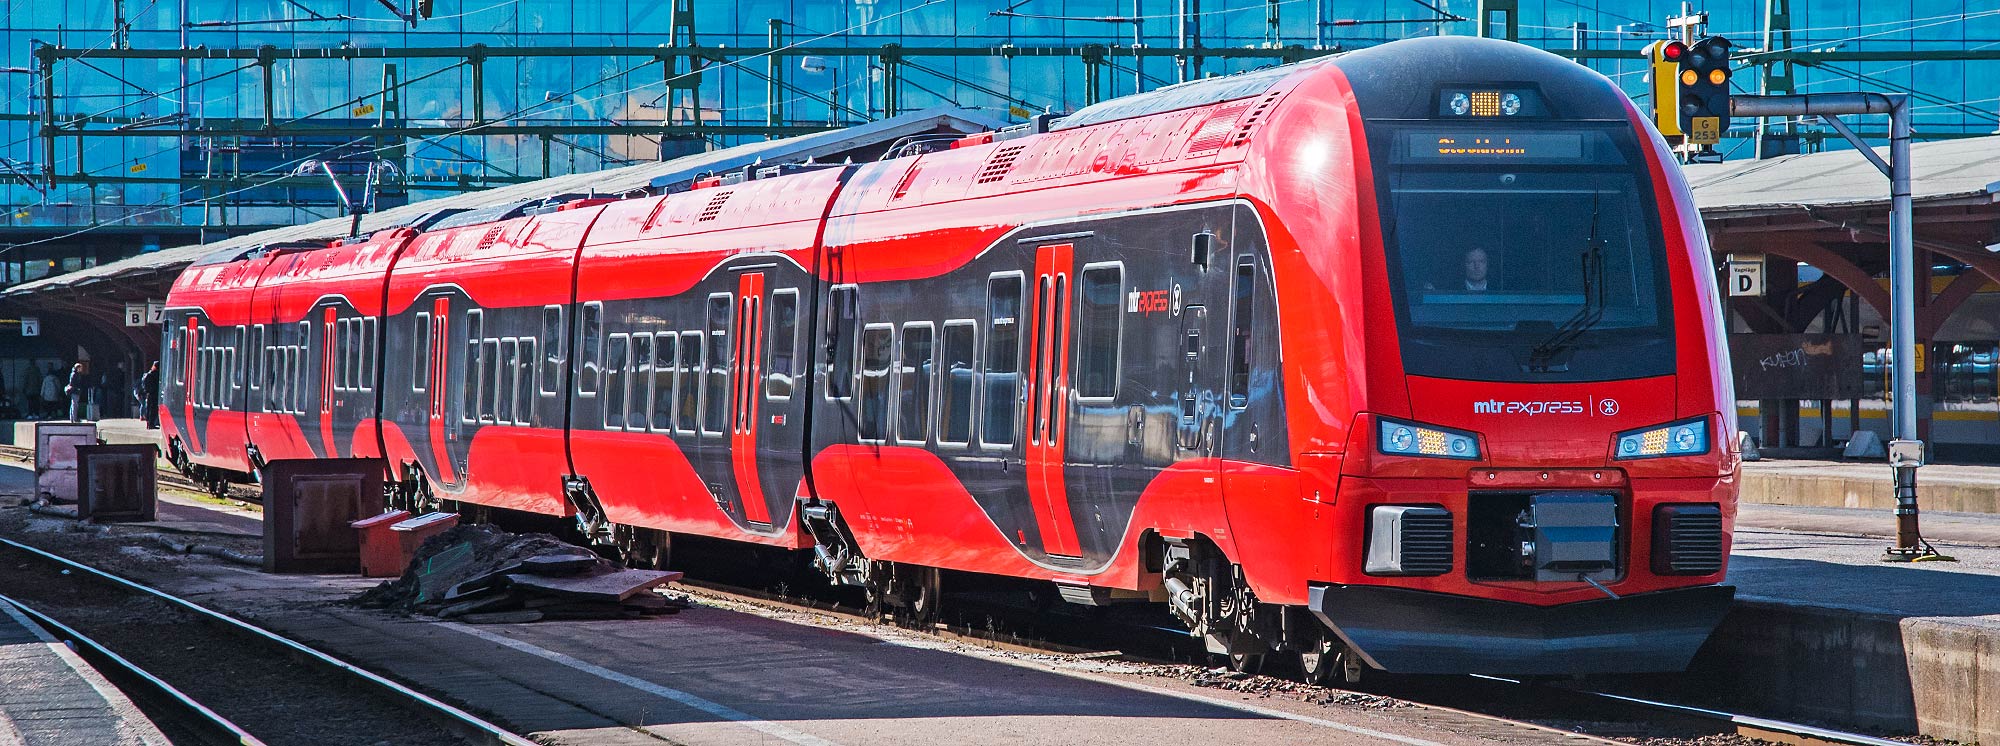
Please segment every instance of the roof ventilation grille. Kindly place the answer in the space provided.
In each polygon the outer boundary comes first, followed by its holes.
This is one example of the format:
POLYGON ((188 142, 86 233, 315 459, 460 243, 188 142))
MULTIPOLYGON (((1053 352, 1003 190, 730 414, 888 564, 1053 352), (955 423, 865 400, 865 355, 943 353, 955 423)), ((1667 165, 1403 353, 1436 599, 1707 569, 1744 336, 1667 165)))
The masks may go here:
POLYGON ((1251 105, 1251 101, 1239 101, 1221 105, 1213 110, 1209 117, 1194 134, 1189 141, 1186 154, 1193 155, 1218 150, 1229 142, 1232 133, 1242 118, 1244 113, 1251 105))
POLYGON ((502 227, 496 226, 486 231, 477 244, 477 250, 484 250, 490 248, 497 242, 503 231, 502 227))
POLYGON ((996 150, 989 160, 980 171, 976 179, 976 183, 983 184, 995 182, 1003 180, 1011 170, 1020 153, 1026 148, 1025 144, 1003 146, 996 150))
POLYGON ((1241 145, 1248 141, 1255 127, 1259 125, 1278 99, 1282 91, 1274 91, 1263 96, 1242 120, 1236 131, 1231 145, 1241 145))
POLYGON ((708 202, 698 217, 697 222, 711 221, 718 217, 724 204, 734 191, 724 191, 713 196, 708 202))

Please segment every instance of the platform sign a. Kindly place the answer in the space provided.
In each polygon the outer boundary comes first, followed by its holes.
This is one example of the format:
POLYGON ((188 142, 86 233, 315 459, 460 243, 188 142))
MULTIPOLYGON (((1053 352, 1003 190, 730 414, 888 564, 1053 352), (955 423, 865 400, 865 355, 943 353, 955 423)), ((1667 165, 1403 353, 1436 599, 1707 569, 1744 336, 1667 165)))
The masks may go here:
POLYGON ((1734 297, 1756 297, 1764 295, 1764 257, 1760 255, 1744 255, 1732 254, 1728 256, 1729 274, 1729 282, 1728 295, 1734 297))
POLYGON ((20 319, 20 324, 22 336, 27 337, 34 337, 39 336, 39 321, 38 317, 30 316, 22 316, 20 319))
POLYGON ((124 307, 124 327, 141 327, 146 325, 148 311, 146 303, 126 303, 124 307))

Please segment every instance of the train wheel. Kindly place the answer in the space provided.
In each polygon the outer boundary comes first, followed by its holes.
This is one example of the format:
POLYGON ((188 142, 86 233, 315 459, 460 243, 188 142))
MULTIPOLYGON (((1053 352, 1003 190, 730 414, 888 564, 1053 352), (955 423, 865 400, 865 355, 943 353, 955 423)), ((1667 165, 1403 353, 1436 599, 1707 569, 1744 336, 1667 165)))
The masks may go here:
POLYGON ((1234 671, 1249 674, 1257 674, 1262 672, 1266 658, 1266 653, 1252 653, 1233 651, 1226 655, 1229 668, 1234 671))
POLYGON ((1323 686, 1332 685, 1343 666, 1343 648, 1331 635, 1319 634, 1316 640, 1309 641, 1306 646, 1298 650, 1299 664, 1306 683, 1323 686))
POLYGON ((904 592, 905 609, 909 618, 907 625, 914 628, 927 628, 935 624, 941 616, 941 573, 937 568, 917 566, 903 566, 899 568, 899 578, 905 574, 902 570, 907 570, 908 579, 904 592))

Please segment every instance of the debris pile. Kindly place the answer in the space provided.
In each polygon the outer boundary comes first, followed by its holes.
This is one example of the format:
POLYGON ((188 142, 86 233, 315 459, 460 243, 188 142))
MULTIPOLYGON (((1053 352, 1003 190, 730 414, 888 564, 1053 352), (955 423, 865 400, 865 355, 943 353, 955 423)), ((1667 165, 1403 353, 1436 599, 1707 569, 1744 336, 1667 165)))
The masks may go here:
POLYGON ((625 569, 586 550, 544 534, 514 534, 486 525, 459 525, 424 541, 402 576, 364 592, 354 600, 359 606, 435 616, 474 624, 519 623, 551 619, 621 619, 676 613, 690 604, 686 599, 663 596, 651 591, 681 578, 680 572, 625 569))

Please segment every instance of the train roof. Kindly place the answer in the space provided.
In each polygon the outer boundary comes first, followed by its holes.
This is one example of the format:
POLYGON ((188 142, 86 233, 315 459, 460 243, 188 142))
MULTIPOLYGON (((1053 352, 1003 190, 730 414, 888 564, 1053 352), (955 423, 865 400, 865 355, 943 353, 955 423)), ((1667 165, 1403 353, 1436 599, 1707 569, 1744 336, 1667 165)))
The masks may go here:
POLYGON ((1224 101, 1252 97, 1264 92, 1292 73, 1311 65, 1323 63, 1327 58, 1318 59, 1270 67, 1224 76, 1180 83, 1144 93, 1125 96, 1091 105, 1059 120, 1051 129, 1064 130, 1218 103, 1224 101))
MULTIPOLYGON (((670 160, 554 177, 411 203, 363 216, 361 235, 402 227, 433 228, 446 222, 459 223, 478 216, 457 217, 474 210, 514 211, 546 200, 551 195, 571 194, 613 196, 660 188, 655 183, 673 184, 758 163, 833 156, 847 150, 868 153, 888 149, 909 136, 931 133, 973 134, 1005 127, 1003 119, 976 109, 946 106, 926 109, 854 127, 732 147, 670 160)), ((315 242, 321 244, 348 236, 351 217, 343 216, 298 225, 281 227, 202 244, 183 245, 17 285, 0 292, 0 297, 20 297, 55 289, 72 288, 103 281, 175 273, 196 262, 233 253, 238 255, 273 245, 315 242)))

